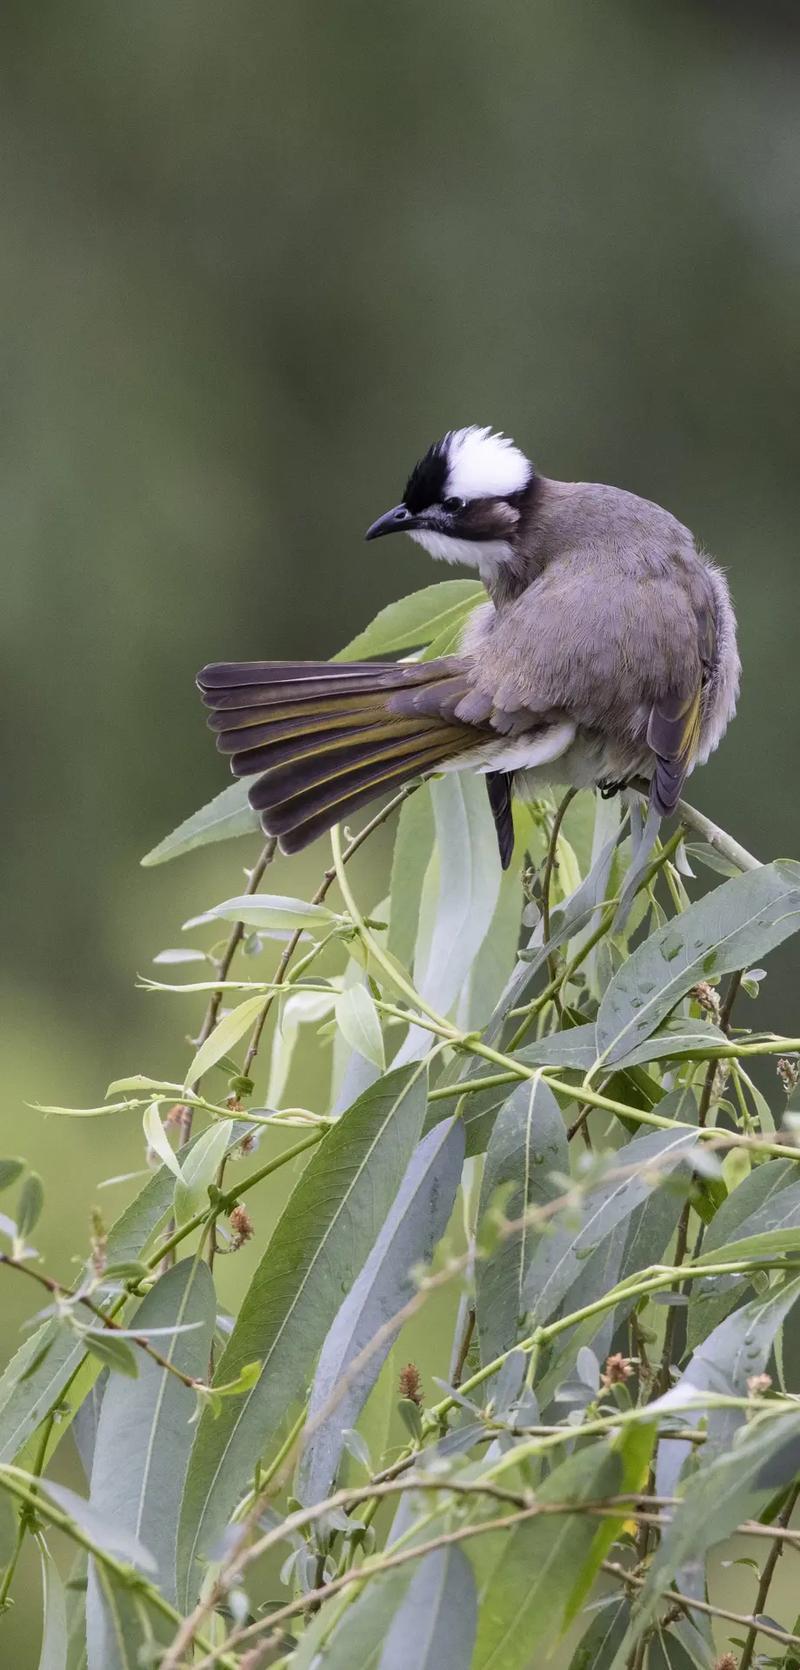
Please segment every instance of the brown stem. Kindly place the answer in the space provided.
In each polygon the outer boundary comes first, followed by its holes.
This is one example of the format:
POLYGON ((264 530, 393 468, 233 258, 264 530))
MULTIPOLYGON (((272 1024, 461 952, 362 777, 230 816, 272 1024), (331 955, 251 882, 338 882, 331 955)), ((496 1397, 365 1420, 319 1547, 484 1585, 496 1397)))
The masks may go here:
POLYGON ((476 1311, 473 1303, 468 1308, 451 1383, 455 1390, 460 1386, 464 1368, 468 1355, 474 1332, 476 1320, 476 1311))
MULTIPOLYGON (((754 1623, 752 1616, 738 1613, 695 1599, 674 1593, 670 1597, 673 1604, 679 1607, 684 1613, 699 1612, 706 1616, 719 1618, 749 1628, 754 1623)), ((628 1586, 643 1588, 646 1580, 612 1561, 602 1560, 602 1569, 628 1586)), ((757 1630, 770 1638, 789 1646, 800 1646, 800 1637, 776 1626, 758 1623, 757 1630)))
MULTIPOLYGON (((215 966, 216 977, 222 982, 226 980, 235 954, 244 936, 246 925, 238 921, 234 926, 223 951, 215 966)), ((271 836, 265 844, 253 868, 249 874, 245 891, 246 896, 255 894, 267 868, 274 858, 277 847, 277 840, 271 836)), ((211 993, 201 1028, 196 1043, 197 1049, 207 1040, 216 1025, 223 995, 222 989, 217 989, 211 993)), ((193 1110, 187 1106, 181 1115, 180 1130, 182 1144, 189 1140, 191 1134, 193 1110)), ((197 1094, 199 1079, 190 1088, 197 1094)))
MULTIPOLYGON (((127 1332, 85 1294, 74 1294, 56 1279, 36 1270, 30 1265, 5 1254, 0 1254, 0 1263, 25 1274, 45 1288, 52 1296, 66 1299, 72 1303, 77 1302, 89 1310, 102 1324, 104 1330, 114 1333, 127 1332)), ((185 1374, 159 1352, 143 1335, 127 1335, 133 1345, 137 1346, 160 1367, 173 1375, 189 1388, 194 1389, 203 1383, 185 1374)))
MULTIPOLYGON (((783 1548, 783 1542, 776 1538, 768 1554, 760 1580, 753 1610, 755 1617, 760 1617, 764 1613, 774 1572, 783 1548)), ((792 1488, 776 1520, 776 1526, 781 1529, 787 1529, 800 1492, 800 1483, 796 1483, 792 1488)), ((756 1641, 760 1626, 754 1624, 748 1631, 740 1662, 740 1670, 750 1670, 756 1641)))
MULTIPOLYGON (((349 843, 342 855, 342 862, 347 863, 375 830, 387 821, 392 812, 422 785, 419 780, 404 786, 364 827, 349 843)), ((266 998, 262 1009, 255 1023, 243 1063, 243 1076, 249 1078, 259 1048, 264 1026, 276 997, 277 993, 271 992, 266 998)), ((277 965, 272 984, 278 985, 282 983, 292 957, 302 937, 302 930, 297 930, 288 940, 277 965)), ((312 905, 322 903, 336 878, 336 869, 332 866, 326 870, 318 887, 311 900, 312 905)))

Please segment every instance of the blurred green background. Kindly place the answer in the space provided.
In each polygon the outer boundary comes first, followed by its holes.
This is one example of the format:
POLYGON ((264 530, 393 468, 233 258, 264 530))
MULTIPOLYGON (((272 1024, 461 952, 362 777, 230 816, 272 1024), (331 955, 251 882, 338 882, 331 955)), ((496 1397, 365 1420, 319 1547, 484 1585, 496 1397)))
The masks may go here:
MULTIPOLYGON (((27 1102, 97 1103, 112 1075, 135 1070, 181 1078, 200 1005, 137 993, 133 982, 191 913, 238 890, 252 846, 241 841, 154 871, 137 867, 141 853, 228 780, 203 723, 192 677, 206 659, 330 654, 388 600, 442 575, 408 542, 364 546, 363 527, 398 496, 411 462, 444 428, 473 421, 503 426, 549 475, 608 480, 668 503, 728 569, 740 616, 745 676, 739 718, 722 751, 691 787, 695 801, 762 857, 799 852, 797 757, 798 336, 798 35, 796 6, 683 3, 403 0, 396 4, 116 3, 6 0, 0 21, 0 243, 2 512, 5 559, 0 633, 5 683, 2 1151, 26 1153, 50 1185, 40 1244, 51 1269, 69 1275, 95 1198, 111 1216, 127 1198, 124 1185, 97 1196, 96 1181, 142 1164, 134 1121, 46 1122, 27 1102)), ((768 990, 770 1023, 797 1030, 797 953, 774 959, 768 990)), ((13 1349, 30 1302, 3 1282, 4 1348, 13 1349)), ((15 1665, 30 1662, 22 1606, 4 1628, 15 1665)), ((281 890, 301 892, 319 872, 319 854, 296 861, 281 890)), ((386 845, 370 858, 379 892, 386 845)))

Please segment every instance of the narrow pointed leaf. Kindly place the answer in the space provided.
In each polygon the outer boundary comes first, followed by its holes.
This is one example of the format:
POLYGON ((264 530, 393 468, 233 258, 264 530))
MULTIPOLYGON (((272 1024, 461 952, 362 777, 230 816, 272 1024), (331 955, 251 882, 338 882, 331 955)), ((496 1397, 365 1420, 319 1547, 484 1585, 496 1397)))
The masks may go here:
POLYGON ((131 1590, 119 1583, 100 1562, 90 1561, 86 1602, 87 1670, 140 1670, 147 1640, 144 1621, 131 1590))
POLYGON ((44 1544, 40 1542, 43 1600, 43 1628, 38 1670, 66 1670, 67 1650, 67 1632, 66 1599, 63 1581, 55 1563, 44 1544))
POLYGON ((153 1102, 145 1111, 142 1122, 145 1139, 149 1148, 172 1173, 175 1178, 180 1180, 182 1176, 181 1166, 169 1141, 160 1116, 159 1103, 153 1102))
POLYGON ((384 1226, 357 1280, 340 1307, 321 1352, 308 1409, 307 1422, 311 1436, 303 1455, 296 1492, 301 1503, 309 1504, 325 1498, 333 1485, 342 1452, 342 1431, 354 1426, 396 1336, 388 1335, 380 1350, 375 1350, 333 1405, 330 1400, 359 1354, 385 1323, 393 1318, 414 1292, 414 1268, 429 1261, 446 1227, 458 1188, 464 1153, 463 1124, 453 1119, 436 1126, 422 1141, 411 1158, 384 1226), (330 1404, 329 1411, 318 1426, 314 1424, 330 1404))
POLYGON ((474 1575, 468 1559, 456 1544, 423 1556, 391 1624, 379 1662, 379 1670, 408 1670, 412 1664, 416 1670, 462 1670, 470 1663, 476 1633, 477 1605, 474 1575))
POLYGON ((458 622, 465 620, 475 605, 485 601, 486 595, 482 586, 466 579, 453 579, 436 583, 391 603, 379 612, 373 621, 333 658, 342 661, 384 655, 398 650, 418 648, 425 645, 458 622))
MULTIPOLYGON (((0 1375, 0 1461, 13 1462, 53 1405, 68 1400, 53 1428, 52 1444, 56 1444, 69 1428, 71 1415, 89 1392, 101 1369, 96 1357, 88 1361, 87 1347, 73 1330, 51 1317, 25 1341, 0 1375)), ((169 1168, 164 1164, 147 1181, 109 1230, 107 1254, 110 1263, 136 1260, 172 1208, 175 1179, 169 1168)), ((239 1120, 234 1126, 231 1148, 253 1128, 239 1120)), ((179 1152, 184 1160, 199 1138, 195 1138, 179 1152)))
MULTIPOLYGON (((140 1373, 135 1384, 114 1377, 107 1386, 100 1413, 91 1480, 90 1503, 99 1514, 111 1517, 149 1550, 156 1564, 159 1586, 169 1599, 175 1599, 174 1558, 181 1493, 194 1431, 195 1397, 191 1389, 140 1353, 140 1373)), ((161 1353, 187 1376, 205 1379, 215 1319, 214 1291, 208 1267, 202 1260, 185 1259, 164 1274, 136 1310, 132 1323, 143 1333, 174 1326, 181 1331, 158 1338, 161 1353)))
POLYGON ((260 828, 258 816, 249 805, 246 782, 236 782, 225 789, 211 801, 189 817, 145 855, 140 861, 144 867, 155 866, 209 843, 256 832, 260 828))
MULTIPOLYGON (((553 1180, 553 1172, 567 1173, 569 1169, 568 1145, 563 1116, 551 1089, 538 1078, 519 1085, 505 1103, 498 1116, 489 1143, 481 1189, 478 1218, 479 1226, 498 1189, 510 1184, 513 1188, 502 1206, 507 1221, 520 1219, 528 1206, 545 1204, 563 1192, 563 1185, 553 1180)), ((476 1269, 476 1316, 482 1361, 489 1362, 516 1342, 520 1320, 527 1308, 524 1298, 525 1276, 542 1233, 531 1223, 512 1238, 500 1240, 489 1257, 478 1262, 476 1269)))
POLYGON ((183 1224, 196 1212, 208 1204, 208 1186, 215 1181, 221 1163, 228 1150, 233 1130, 233 1120, 221 1120, 204 1131, 182 1164, 180 1178, 175 1189, 175 1211, 178 1224, 183 1224))
POLYGON ((380 1022, 375 1004, 367 988, 361 984, 354 984, 344 988, 337 997, 335 1010, 336 1022, 350 1046, 382 1072, 385 1068, 385 1059, 383 1039, 380 1022))
POLYGON ((314 1154, 290 1198, 252 1282, 216 1375, 222 1383, 234 1378, 245 1363, 262 1361, 261 1377, 251 1391, 240 1399, 227 1399, 216 1419, 206 1410, 199 1425, 187 1477, 179 1539, 179 1595, 194 1594, 198 1560, 213 1547, 252 1471, 253 1459, 273 1443, 288 1412, 303 1393, 312 1364, 339 1307, 379 1234, 420 1134, 426 1103, 425 1077, 417 1069, 389 1072, 344 1114, 314 1154))
POLYGON ((627 1629, 629 1617, 629 1603, 623 1594, 608 1598, 595 1613, 570 1662, 569 1670, 608 1670, 627 1629))
POLYGON ((250 1029, 263 1009, 265 1000, 263 994, 246 1000, 225 1015, 197 1051, 186 1074, 186 1083, 190 1084, 201 1077, 235 1046, 250 1029))
MULTIPOLYGON (((751 1233, 759 1233, 766 1227, 785 1227, 787 1206, 790 1223, 793 1219, 795 1200, 800 1198, 800 1184, 796 1183, 797 1167, 791 1160, 774 1159, 754 1168, 722 1203, 705 1233, 703 1244, 703 1257, 716 1259, 722 1248, 751 1233), (782 1197, 788 1193, 790 1199, 786 1203, 782 1197)), ((687 1324, 687 1344, 692 1351, 724 1318, 736 1304, 749 1285, 750 1279, 746 1277, 714 1278, 695 1284, 687 1324)))
MULTIPOLYGON (((478 1587, 479 1623, 471 1670, 527 1670, 531 1664, 542 1663, 562 1631, 572 1595, 592 1560, 592 1550, 598 1523, 580 1510, 525 1520, 509 1531, 491 1533, 468 1545, 478 1587)), ((556 1467, 536 1493, 540 1501, 575 1503, 612 1496, 619 1487, 621 1461, 606 1446, 595 1444, 556 1467)))
MULTIPOLYGON (((658 1402, 661 1408, 680 1408, 682 1402, 704 1390, 735 1396, 747 1396, 747 1379, 764 1372, 779 1328, 800 1299, 800 1275, 782 1279, 764 1295, 752 1300, 721 1322, 695 1351, 677 1384, 658 1402)), ((664 1495, 674 1495, 681 1471, 692 1449, 690 1442, 675 1441, 660 1446, 656 1469, 657 1492, 664 1495)), ((741 1410, 721 1409, 707 1414, 708 1436, 704 1451, 709 1456, 731 1441, 745 1418, 741 1410)), ((682 1419, 696 1427, 703 1418, 702 1409, 683 1410, 682 1419)))
POLYGON ((645 1038, 650 1036, 675 1005, 699 980, 717 977, 753 963, 800 928, 800 863, 781 860, 732 879, 707 895, 640 945, 618 970, 602 998, 597 1021, 597 1055, 609 1064, 623 1059, 645 1038))
POLYGON ((581 1263, 593 1254, 602 1241, 648 1197, 654 1187, 678 1165, 685 1161, 696 1141, 694 1134, 683 1129, 676 1131, 657 1131, 629 1142, 615 1154, 615 1168, 635 1168, 631 1174, 612 1180, 596 1189, 588 1196, 580 1228, 561 1226, 540 1241, 525 1277, 524 1297, 536 1320, 542 1323, 555 1310, 580 1272, 581 1263))
POLYGON ((335 914, 325 906, 282 895, 255 894, 235 897, 214 907, 207 913, 208 917, 244 923, 255 928, 289 931, 311 929, 323 931, 336 921, 335 914))
POLYGON ((623 1670, 628 1652, 652 1621, 670 1587, 687 1561, 696 1566, 745 1519, 756 1517, 773 1493, 792 1482, 800 1465, 800 1414, 792 1413, 761 1421, 741 1435, 741 1440, 703 1466, 687 1482, 680 1507, 675 1509, 650 1566, 646 1584, 635 1608, 632 1623, 614 1661, 613 1670, 623 1670))

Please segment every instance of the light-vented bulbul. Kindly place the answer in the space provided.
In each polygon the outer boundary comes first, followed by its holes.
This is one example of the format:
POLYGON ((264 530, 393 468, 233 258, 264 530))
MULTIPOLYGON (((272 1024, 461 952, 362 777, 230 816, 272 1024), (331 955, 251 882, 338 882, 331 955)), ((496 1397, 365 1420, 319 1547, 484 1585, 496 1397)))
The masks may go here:
POLYGON ((673 812, 686 777, 718 744, 735 709, 740 674, 735 618, 726 581, 687 528, 662 507, 613 486, 548 480, 504 435, 473 426, 448 432, 413 468, 400 503, 371 525, 367 540, 405 531, 434 557, 477 568, 489 597, 469 618, 458 652, 425 662, 252 662, 209 664, 197 678, 220 749, 230 756, 234 775, 256 777, 248 795, 264 829, 292 854, 359 807, 421 774, 450 769, 485 773, 503 865, 513 850, 512 791, 531 799, 546 785, 597 787, 608 794, 637 776, 649 779, 652 816, 673 812))

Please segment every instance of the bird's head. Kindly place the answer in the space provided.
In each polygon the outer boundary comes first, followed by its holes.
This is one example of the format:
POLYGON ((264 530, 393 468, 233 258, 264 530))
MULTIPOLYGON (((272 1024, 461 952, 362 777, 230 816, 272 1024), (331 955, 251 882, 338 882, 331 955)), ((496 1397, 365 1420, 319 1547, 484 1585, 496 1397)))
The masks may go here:
POLYGON ((474 426, 450 431, 430 448, 411 471, 401 502, 376 520, 364 535, 368 541, 393 532, 408 532, 432 557, 477 567, 486 580, 514 554, 514 546, 534 477, 533 465, 510 439, 487 428, 474 426))

